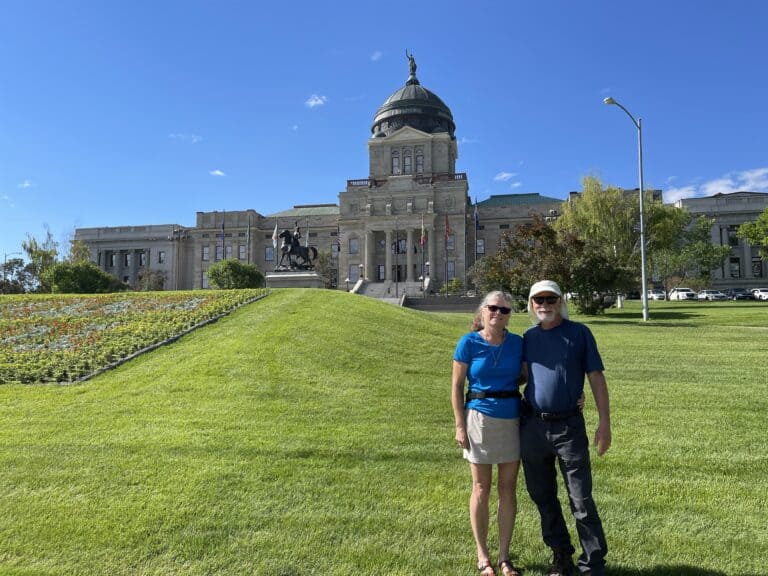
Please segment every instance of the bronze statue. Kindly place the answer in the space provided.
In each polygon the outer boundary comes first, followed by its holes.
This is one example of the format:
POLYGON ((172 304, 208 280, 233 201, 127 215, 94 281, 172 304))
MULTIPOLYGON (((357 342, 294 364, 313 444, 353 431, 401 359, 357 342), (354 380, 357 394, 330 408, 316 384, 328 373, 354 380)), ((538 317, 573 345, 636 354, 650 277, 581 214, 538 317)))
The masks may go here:
POLYGON ((302 246, 300 242, 301 235, 298 225, 293 233, 286 228, 277 236, 282 239, 281 252, 281 258, 275 270, 310 270, 314 268, 314 262, 317 258, 317 251, 315 247, 311 246, 302 246), (284 266, 283 261, 288 257, 288 267, 284 266), (301 263, 297 262, 297 258, 301 258, 301 263))
POLYGON ((409 68, 410 74, 411 76, 415 76, 417 67, 414 56, 411 54, 409 54, 407 48, 406 50, 406 55, 409 61, 409 68))

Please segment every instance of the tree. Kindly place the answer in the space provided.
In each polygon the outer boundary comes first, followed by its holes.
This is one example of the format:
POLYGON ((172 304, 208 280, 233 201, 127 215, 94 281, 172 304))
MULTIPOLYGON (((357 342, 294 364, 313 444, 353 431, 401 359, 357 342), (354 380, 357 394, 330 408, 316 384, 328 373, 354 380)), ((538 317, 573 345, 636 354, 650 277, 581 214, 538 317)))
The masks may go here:
POLYGON ((70 238, 69 252, 66 258, 67 261, 72 262, 86 262, 91 261, 91 255, 86 243, 81 240, 75 240, 74 238, 70 238))
POLYGON ((79 293, 88 294, 124 291, 129 287, 111 275, 101 270, 94 263, 81 261, 75 262, 64 261, 55 264, 46 271, 46 275, 50 280, 51 291, 55 293, 79 293))
POLYGON ((13 258, 3 263, 2 274, 0 278, 0 294, 20 294, 30 291, 32 287, 31 266, 25 264, 23 258, 13 258))
POLYGON ((711 285, 711 272, 715 269, 722 266, 725 260, 730 253, 730 246, 713 245, 711 241, 711 229, 715 219, 704 216, 699 216, 693 220, 689 228, 685 233, 685 243, 682 250, 685 266, 684 277, 700 281, 702 287, 707 287, 711 285))
POLYGON ((314 266, 316 272, 325 279, 325 287, 328 288, 335 289, 338 284, 338 261, 332 257, 332 253, 329 251, 319 251, 314 266))
POLYGON ((27 233, 27 240, 22 242, 22 248, 28 257, 33 286, 36 291, 41 292, 51 292, 51 280, 48 271, 56 262, 58 254, 58 244, 54 239, 50 229, 46 226, 46 237, 44 241, 40 242, 35 238, 27 233))
POLYGON ((227 259, 216 263, 208 269, 208 279, 211 286, 218 289, 238 289, 263 287, 265 283, 264 275, 252 264, 245 264, 235 259, 227 259))
POLYGON ((162 291, 164 288, 166 280, 166 275, 164 271, 152 270, 148 267, 143 267, 140 272, 138 279, 137 290, 145 292, 148 291, 162 291))
POLYGON ((754 222, 746 222, 739 226, 737 232, 737 236, 747 241, 751 244, 760 248, 760 254, 762 258, 768 258, 768 208, 766 208, 758 217, 754 222))

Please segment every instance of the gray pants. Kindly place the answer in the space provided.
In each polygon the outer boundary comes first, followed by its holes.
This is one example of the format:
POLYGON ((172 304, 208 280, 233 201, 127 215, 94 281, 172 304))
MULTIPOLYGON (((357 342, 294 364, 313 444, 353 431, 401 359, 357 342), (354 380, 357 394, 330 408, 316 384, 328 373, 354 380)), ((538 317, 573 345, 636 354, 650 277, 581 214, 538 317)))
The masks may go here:
POLYGON ((592 576, 603 576, 607 546, 601 522, 592 495, 592 481, 588 442, 583 415, 577 414, 566 419, 545 421, 535 416, 524 416, 521 421, 521 453, 527 487, 530 496, 539 510, 543 540, 547 546, 574 552, 557 495, 557 474, 555 466, 557 460, 567 491, 583 552, 577 562, 580 572, 591 570, 592 576))

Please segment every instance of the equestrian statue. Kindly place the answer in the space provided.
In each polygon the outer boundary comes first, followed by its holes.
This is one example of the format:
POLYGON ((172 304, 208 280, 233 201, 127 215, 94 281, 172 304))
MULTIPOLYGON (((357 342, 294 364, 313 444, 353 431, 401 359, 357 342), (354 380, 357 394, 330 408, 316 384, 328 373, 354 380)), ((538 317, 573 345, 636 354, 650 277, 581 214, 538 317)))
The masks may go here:
POLYGON ((282 230, 278 237, 282 239, 281 250, 281 257, 276 270, 313 270, 315 261, 318 255, 315 247, 311 246, 302 246, 300 241, 301 233, 298 224, 293 232, 287 229, 282 230), (284 266, 284 262, 287 256, 288 262, 288 267, 284 266), (299 263, 298 259, 302 260, 299 263))

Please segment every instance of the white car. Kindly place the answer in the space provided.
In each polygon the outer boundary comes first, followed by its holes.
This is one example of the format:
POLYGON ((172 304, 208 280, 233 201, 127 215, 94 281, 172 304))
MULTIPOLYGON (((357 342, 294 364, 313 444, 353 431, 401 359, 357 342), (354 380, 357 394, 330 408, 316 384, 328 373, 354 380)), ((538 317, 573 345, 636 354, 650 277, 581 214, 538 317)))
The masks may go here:
POLYGON ((681 287, 671 289, 669 296, 669 300, 673 301, 676 300, 680 301, 689 300, 697 300, 697 295, 694 291, 689 288, 681 287))
POLYGON ((647 291, 647 296, 649 300, 666 300, 666 293, 662 290, 656 289, 652 289, 647 291))
POLYGON ((719 290, 703 290, 698 293, 697 297, 699 301, 711 301, 728 300, 727 296, 719 290))
POLYGON ((757 288, 752 290, 752 294, 753 294, 755 299, 758 300, 768 300, 768 288, 757 288))

